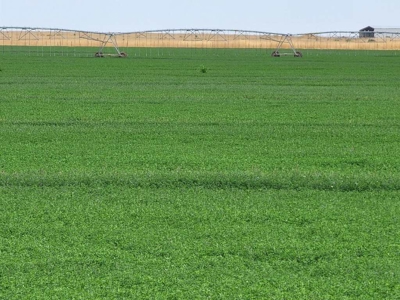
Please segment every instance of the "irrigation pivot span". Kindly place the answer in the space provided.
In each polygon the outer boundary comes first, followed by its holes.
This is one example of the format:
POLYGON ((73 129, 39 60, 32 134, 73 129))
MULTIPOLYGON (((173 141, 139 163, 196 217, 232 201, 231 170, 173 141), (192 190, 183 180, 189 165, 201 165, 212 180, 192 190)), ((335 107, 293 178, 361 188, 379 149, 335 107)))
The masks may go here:
POLYGON ((295 49, 329 49, 382 50, 400 50, 400 32, 376 32, 368 36, 360 34, 360 31, 343 31, 321 32, 298 34, 276 33, 271 32, 227 29, 170 29, 126 32, 103 32, 50 28, 12 27, 0 27, 0 54, 5 52, 20 53, 30 55, 94 56, 116 56, 123 57, 139 51, 134 49, 169 48, 190 48, 194 49, 221 48, 251 49, 266 50, 273 56, 281 56, 277 54, 288 54, 296 56, 300 52, 295 49))

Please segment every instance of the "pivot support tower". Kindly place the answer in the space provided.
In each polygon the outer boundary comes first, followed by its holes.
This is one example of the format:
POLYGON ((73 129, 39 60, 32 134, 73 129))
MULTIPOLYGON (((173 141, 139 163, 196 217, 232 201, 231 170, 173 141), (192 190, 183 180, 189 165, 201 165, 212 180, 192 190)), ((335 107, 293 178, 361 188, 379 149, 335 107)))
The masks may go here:
POLYGON ((292 41, 290 33, 285 35, 282 35, 280 40, 277 41, 278 43, 277 49, 273 51, 271 55, 273 57, 278 57, 283 56, 294 55, 294 57, 301 57, 303 56, 301 52, 296 50, 292 41), (281 49, 284 43, 288 43, 289 44, 292 51, 293 52, 288 53, 288 52, 281 53, 279 52, 281 49))

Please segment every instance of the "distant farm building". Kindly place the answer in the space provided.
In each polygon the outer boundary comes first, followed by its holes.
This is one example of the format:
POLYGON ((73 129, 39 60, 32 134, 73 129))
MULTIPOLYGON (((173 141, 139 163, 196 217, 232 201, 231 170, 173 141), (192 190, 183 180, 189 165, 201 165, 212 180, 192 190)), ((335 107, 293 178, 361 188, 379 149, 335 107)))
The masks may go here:
POLYGON ((374 38, 374 33, 375 29, 373 27, 369 26, 366 27, 359 30, 359 37, 362 38, 374 38))
POLYGON ((388 34, 390 36, 397 35, 395 36, 400 35, 400 28, 394 28, 374 27, 368 26, 359 30, 359 37, 362 38, 374 38, 379 32, 380 36, 384 36, 384 34, 388 34))

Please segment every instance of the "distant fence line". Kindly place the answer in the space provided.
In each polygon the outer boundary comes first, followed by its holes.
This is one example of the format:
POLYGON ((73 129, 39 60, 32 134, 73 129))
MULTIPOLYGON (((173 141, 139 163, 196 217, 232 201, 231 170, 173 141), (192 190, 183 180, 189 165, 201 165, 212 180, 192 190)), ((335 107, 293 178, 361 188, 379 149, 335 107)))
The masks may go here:
MULTIPOLYGON (((49 28, 5 27, 0 27, 0 53, 10 52, 42 55, 46 54, 63 55, 94 55, 94 50, 104 47, 103 51, 112 53, 115 46, 128 53, 130 48, 226 48, 249 49, 275 49, 282 37, 287 34, 256 31, 212 29, 174 29, 111 33, 49 28)), ((300 49, 365 50, 400 50, 400 32, 376 32, 366 35, 358 31, 336 31, 332 32, 322 32, 290 35, 292 41, 295 48, 300 49)), ((290 48, 289 44, 284 43, 281 48, 290 48)))

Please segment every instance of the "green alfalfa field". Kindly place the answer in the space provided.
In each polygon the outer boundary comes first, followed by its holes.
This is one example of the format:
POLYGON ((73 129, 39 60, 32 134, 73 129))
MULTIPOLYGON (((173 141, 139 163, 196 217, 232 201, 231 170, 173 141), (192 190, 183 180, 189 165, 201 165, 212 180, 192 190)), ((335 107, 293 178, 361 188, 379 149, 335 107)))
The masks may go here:
POLYGON ((302 58, 287 57, 273 58, 268 53, 245 50, 217 50, 163 49, 168 55, 131 55, 124 59, 115 58, 30 56, 6 53, 0 55, 0 299, 400 299, 400 54, 396 52, 307 51, 302 58))

